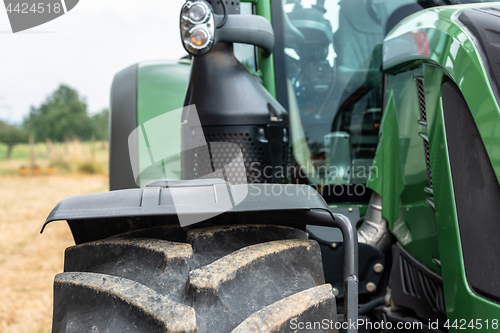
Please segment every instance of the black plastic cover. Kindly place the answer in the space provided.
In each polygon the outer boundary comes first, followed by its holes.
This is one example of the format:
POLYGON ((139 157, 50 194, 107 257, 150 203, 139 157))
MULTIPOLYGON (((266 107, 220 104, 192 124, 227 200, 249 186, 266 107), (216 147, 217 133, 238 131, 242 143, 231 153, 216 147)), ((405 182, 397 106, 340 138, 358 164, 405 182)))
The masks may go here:
MULTIPOLYGON (((177 223, 177 214, 184 215, 215 216, 216 214, 261 213, 269 212, 276 219, 280 220, 289 225, 304 226, 310 224, 330 226, 332 218, 331 213, 322 197, 311 187, 303 185, 254 184, 246 185, 233 185, 220 180, 196 180, 185 182, 162 182, 154 183, 155 187, 148 187, 144 189, 132 189, 98 193, 69 197, 62 200, 50 213, 42 229, 50 222, 60 220, 88 222, 90 220, 121 219, 148 217, 162 217, 160 224, 177 223), (232 204, 233 208, 227 209, 227 202, 232 204)), ((106 235, 102 235, 96 228, 94 235, 86 235, 82 237, 74 233, 76 243, 84 242, 111 236, 117 233, 129 230, 121 230, 120 223, 116 223, 117 231, 108 230, 106 235)), ((261 220, 256 220, 251 223, 267 223, 261 220)), ((151 226, 146 222, 145 227, 151 226)))
POLYGON ((217 43, 211 51, 202 56, 193 57, 191 73, 184 106, 195 105, 202 126, 255 125, 265 125, 279 122, 288 125, 288 114, 285 110, 272 96, 254 75, 250 73, 234 56, 232 44, 217 43), (270 117, 275 117, 278 121, 273 121, 270 117))
POLYGON ((262 16, 252 15, 228 15, 227 20, 223 27, 217 29, 215 35, 215 43, 221 42, 226 43, 241 43, 253 45, 262 48, 266 56, 270 55, 273 51, 274 45, 274 35, 273 28, 268 20, 262 16))
POLYGON ((111 90, 109 129, 110 151, 109 171, 110 185, 110 190, 117 190, 137 187, 134 177, 129 157, 128 137, 134 130, 137 126, 137 80, 138 64, 135 64, 121 71, 115 75, 112 85, 111 90))
POLYGON ((442 92, 444 118, 455 201, 460 234, 466 277, 472 289, 477 293, 496 300, 500 300, 500 241, 500 186, 484 144, 469 108, 458 87, 453 82, 449 81, 443 85, 442 92))
POLYGON ((498 103, 500 103, 500 61, 498 61, 500 54, 500 6, 486 8, 473 8, 464 10, 460 15, 458 19, 468 31, 480 51, 490 82, 498 103))
POLYGON ((438 320, 442 326, 446 319, 446 309, 444 301, 443 283, 441 277, 428 269, 404 250, 401 244, 397 243, 392 247, 393 259, 393 265, 391 271, 390 281, 389 285, 392 290, 392 298, 395 304, 404 307, 414 310, 419 318, 433 321, 438 320))
MULTIPOLYGON (((374 267, 377 264, 381 264, 385 267, 386 263, 385 254, 370 245, 362 243, 358 243, 359 263, 359 294, 373 294, 381 292, 385 292, 380 283, 385 272, 375 272, 374 267), (377 288, 375 292, 369 292, 366 287, 370 282, 375 284, 377 288)), ((330 284, 335 288, 339 290, 339 297, 342 297, 344 291, 343 280, 343 272, 338 268, 343 266, 343 242, 339 240, 333 248, 331 243, 327 244, 314 237, 310 237, 319 243, 321 251, 325 278, 325 282, 330 284)))

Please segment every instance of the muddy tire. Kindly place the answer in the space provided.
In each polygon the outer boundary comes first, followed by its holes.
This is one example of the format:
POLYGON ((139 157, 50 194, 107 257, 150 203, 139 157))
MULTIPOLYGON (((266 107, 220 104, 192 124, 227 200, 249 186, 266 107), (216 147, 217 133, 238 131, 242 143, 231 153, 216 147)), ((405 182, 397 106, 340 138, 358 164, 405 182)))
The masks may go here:
MULTIPOLYGON (((293 323, 304 322, 335 322, 336 316, 335 298, 331 286, 325 284, 320 249, 316 242, 308 239, 304 232, 296 229, 278 226, 255 225, 221 226, 187 230, 174 226, 166 226, 138 230, 102 240, 66 248, 64 272, 56 276, 54 284, 54 299, 53 332, 218 332, 296 332, 293 323)), ((335 332, 320 329, 313 332, 335 332)))

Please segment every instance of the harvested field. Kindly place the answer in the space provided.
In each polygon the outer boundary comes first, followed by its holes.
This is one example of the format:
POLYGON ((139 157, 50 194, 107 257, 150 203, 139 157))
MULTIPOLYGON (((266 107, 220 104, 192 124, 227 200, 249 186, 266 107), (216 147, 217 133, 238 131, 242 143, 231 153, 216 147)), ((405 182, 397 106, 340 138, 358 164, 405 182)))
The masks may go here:
POLYGON ((45 219, 53 207, 62 199, 68 196, 109 190, 107 175, 96 175, 74 174, 61 175, 20 176, 16 175, 0 176, 0 333, 17 333, 50 332, 52 312, 52 286, 54 275, 62 271, 64 250, 66 247, 74 244, 69 228, 65 222, 54 222, 49 225, 41 236, 39 232, 45 219))

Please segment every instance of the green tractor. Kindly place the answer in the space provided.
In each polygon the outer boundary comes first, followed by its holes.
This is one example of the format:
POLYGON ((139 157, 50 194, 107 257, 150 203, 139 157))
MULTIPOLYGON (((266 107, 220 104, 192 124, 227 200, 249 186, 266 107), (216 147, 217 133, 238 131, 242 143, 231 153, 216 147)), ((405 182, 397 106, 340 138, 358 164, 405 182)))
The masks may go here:
POLYGON ((55 207, 43 225, 58 220, 66 220, 77 244, 66 249, 64 271, 55 277, 54 288, 53 332, 395 332, 500 331, 500 246, 500 183, 500 3, 475 0, 187 0, 180 11, 180 39, 189 55, 178 61, 135 64, 116 74, 111 91, 110 134, 110 192, 66 198, 55 207))

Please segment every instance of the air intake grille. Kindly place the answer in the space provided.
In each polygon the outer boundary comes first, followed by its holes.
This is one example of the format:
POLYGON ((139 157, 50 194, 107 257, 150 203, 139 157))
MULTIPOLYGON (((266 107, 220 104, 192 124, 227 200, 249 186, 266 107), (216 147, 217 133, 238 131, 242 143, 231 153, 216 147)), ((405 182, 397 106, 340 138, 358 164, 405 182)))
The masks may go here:
POLYGON ((228 181, 233 184, 283 182, 287 177, 280 180, 278 174, 283 178, 283 172, 288 164, 289 158, 289 147, 286 132, 283 128, 266 129, 259 126, 225 126, 211 127, 207 126, 203 130, 209 149, 205 146, 186 151, 183 160, 183 178, 185 179, 217 177, 228 181), (278 138, 275 133, 282 133, 278 138))
MULTIPOLYGON (((425 94, 425 90, 424 81, 423 77, 417 77, 416 80, 418 94, 418 98, 420 111, 420 116, 421 118, 419 122, 423 126, 427 127, 427 116, 426 111, 425 94)), ((421 135, 424 140, 424 145, 426 164, 430 188, 432 189, 432 177, 430 160, 429 145, 428 140, 426 135, 421 135)))
POLYGON ((427 119, 426 114, 425 93, 424 81, 423 77, 417 77, 416 80, 417 87, 418 93, 419 106, 420 110, 421 120, 425 121, 426 123, 427 119))
POLYGON ((252 183, 259 183, 264 181, 262 170, 264 165, 266 154, 262 145, 251 137, 249 131, 241 132, 225 133, 215 132, 211 133, 206 131, 206 141, 211 145, 212 158, 215 169, 219 169, 230 163, 236 158, 237 148, 232 145, 218 145, 215 143, 227 142, 236 144, 240 149, 244 160, 238 159, 235 160, 232 165, 226 168, 227 176, 227 180, 233 184, 245 183, 245 181, 252 183))
POLYGON ((400 306, 413 309, 419 318, 434 320, 439 319, 442 325, 446 317, 446 309, 445 305, 442 278, 419 262, 403 249, 402 245, 397 243, 392 247, 393 255, 393 266, 391 272, 391 279, 390 286, 392 290, 392 296, 394 303, 400 306))
POLYGON ((423 301, 428 308, 435 312, 445 313, 443 290, 441 285, 433 279, 427 275, 425 271, 421 270, 406 258, 402 255, 400 255, 399 260, 402 268, 401 272, 404 292, 423 301))
POLYGON ((432 180, 431 167, 430 162, 429 143, 424 138, 424 146, 426 162, 428 176, 429 183, 431 190, 433 186, 432 180))

